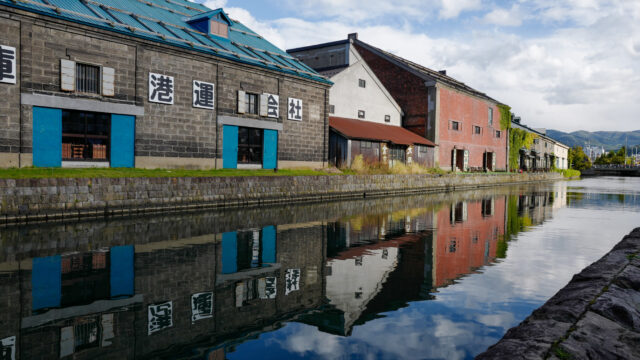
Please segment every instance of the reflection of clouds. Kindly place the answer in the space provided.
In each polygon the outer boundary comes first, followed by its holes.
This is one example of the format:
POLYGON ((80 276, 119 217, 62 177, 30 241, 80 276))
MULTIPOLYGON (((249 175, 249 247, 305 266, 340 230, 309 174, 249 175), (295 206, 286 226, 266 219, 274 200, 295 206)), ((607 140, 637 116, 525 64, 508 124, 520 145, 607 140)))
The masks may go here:
POLYGON ((319 332, 314 327, 304 326, 298 331, 292 334, 281 343, 282 347, 291 352, 303 356, 308 353, 312 353, 324 358, 338 358, 343 352, 343 345, 336 336, 321 332, 319 332))
MULTIPOLYGON (((458 280, 456 284, 438 290, 435 300, 410 303, 407 307, 392 312, 384 313, 382 317, 354 327, 352 337, 341 337, 320 332, 312 326, 290 323, 281 330, 271 333, 272 339, 291 357, 335 359, 353 358, 374 359, 460 359, 471 358, 499 340, 508 328, 516 325, 565 285, 573 275, 601 257, 637 225, 637 209, 617 210, 613 216, 609 211, 612 202, 601 208, 562 208, 553 210, 553 215, 544 223, 519 234, 510 242, 506 258, 493 265, 482 268, 479 273, 469 275, 458 280)), ((239 357, 254 358, 256 353, 247 350, 239 357)))
POLYGON ((487 326, 492 327, 499 327, 504 329, 505 331, 509 329, 515 321, 514 313, 509 312, 497 312, 499 313, 491 314, 480 315, 477 317, 477 321, 487 326))

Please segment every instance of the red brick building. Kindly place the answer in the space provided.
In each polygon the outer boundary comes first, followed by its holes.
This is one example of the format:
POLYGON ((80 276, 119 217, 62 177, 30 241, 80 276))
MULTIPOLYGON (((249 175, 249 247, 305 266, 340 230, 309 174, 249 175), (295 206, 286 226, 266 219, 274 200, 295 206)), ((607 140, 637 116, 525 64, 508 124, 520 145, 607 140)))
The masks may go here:
POLYGON ((506 171, 508 166, 507 133, 500 124, 499 102, 484 94, 446 75, 446 71, 435 71, 392 54, 358 40, 356 34, 351 34, 350 39, 362 57, 401 107, 404 115, 402 126, 432 141, 437 145, 435 157, 437 165, 446 170, 456 169, 463 171, 477 170, 506 171))

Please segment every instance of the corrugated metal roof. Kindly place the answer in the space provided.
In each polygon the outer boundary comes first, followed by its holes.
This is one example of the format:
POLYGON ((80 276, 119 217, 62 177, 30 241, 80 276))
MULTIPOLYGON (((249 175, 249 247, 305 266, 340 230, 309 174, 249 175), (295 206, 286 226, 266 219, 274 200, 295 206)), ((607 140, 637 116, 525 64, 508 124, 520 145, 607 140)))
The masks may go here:
POLYGON ((203 5, 182 0, 0 0, 0 5, 11 7, 46 15, 116 32, 206 53, 220 57, 325 83, 332 84, 329 80, 269 42, 239 22, 233 20, 229 27, 229 39, 203 33, 190 26, 187 22, 207 12, 220 13, 221 9, 214 11, 203 5))
POLYGON ((429 146, 435 146, 434 143, 402 127, 382 124, 359 120, 336 117, 329 117, 330 127, 341 134, 349 138, 356 139, 383 141, 388 141, 400 145, 408 145, 417 144, 429 146))

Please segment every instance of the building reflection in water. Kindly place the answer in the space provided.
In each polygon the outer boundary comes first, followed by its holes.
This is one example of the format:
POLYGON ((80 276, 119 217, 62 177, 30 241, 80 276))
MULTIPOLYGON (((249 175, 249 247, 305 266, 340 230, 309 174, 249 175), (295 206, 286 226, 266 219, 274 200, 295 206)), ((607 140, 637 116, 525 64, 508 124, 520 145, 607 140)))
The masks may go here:
POLYGON ((553 209, 566 205, 566 191, 517 194, 476 193, 469 201, 431 202, 422 197, 371 200, 360 202, 300 206, 305 215, 291 221, 276 211, 270 215, 258 209, 222 213, 70 224, 53 224, 0 231, 3 241, 0 256, 1 323, 0 336, 3 359, 60 358, 91 359, 96 357, 117 359, 155 357, 176 357, 222 359, 238 345, 255 339, 257 335, 278 329, 286 322, 295 321, 313 325, 325 332, 348 337, 354 328, 414 302, 433 299, 439 288, 456 284, 456 280, 506 256, 508 244, 516 234, 551 217, 553 209), (248 224, 247 215, 256 220, 248 224))

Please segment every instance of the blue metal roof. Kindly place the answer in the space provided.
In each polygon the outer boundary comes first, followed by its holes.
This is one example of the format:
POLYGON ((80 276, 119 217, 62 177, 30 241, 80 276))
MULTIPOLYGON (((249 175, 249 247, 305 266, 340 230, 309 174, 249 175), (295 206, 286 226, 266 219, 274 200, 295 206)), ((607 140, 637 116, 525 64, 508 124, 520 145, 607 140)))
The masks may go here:
POLYGON ((16 8, 128 35, 218 56, 223 58, 325 83, 332 84, 329 80, 306 65, 269 42, 236 20, 229 19, 222 9, 212 10, 203 5, 185 0, 0 0, 0 5, 16 8), (199 31, 189 23, 199 19, 213 16, 220 14, 230 21, 228 39, 199 31))

